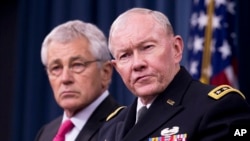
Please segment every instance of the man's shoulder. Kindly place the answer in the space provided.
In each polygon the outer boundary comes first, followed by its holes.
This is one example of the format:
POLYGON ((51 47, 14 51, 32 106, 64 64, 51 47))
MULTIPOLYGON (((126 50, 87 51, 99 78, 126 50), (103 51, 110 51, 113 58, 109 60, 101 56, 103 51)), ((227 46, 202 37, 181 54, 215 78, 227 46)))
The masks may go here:
POLYGON ((105 118, 116 109, 121 106, 111 95, 108 95, 98 106, 95 110, 93 114, 92 113, 92 117, 94 115, 98 115, 96 116, 100 117, 100 114, 105 118))
POLYGON ((106 122, 105 123, 100 130, 98 136, 99 139, 104 140, 117 140, 117 138, 120 134, 121 129, 122 131, 122 126, 118 126, 121 125, 116 123, 123 122, 126 116, 127 110, 128 108, 125 106, 120 106, 115 110, 106 118, 106 122))
POLYGON ((241 93, 238 89, 231 87, 233 86, 225 85, 219 85, 217 86, 204 84, 198 81, 193 81, 193 82, 190 86, 188 92, 189 90, 189 94, 195 94, 192 96, 199 96, 200 98, 202 97, 206 99, 210 99, 218 101, 219 100, 225 97, 231 97, 228 95, 237 95, 237 97, 242 97, 240 98, 246 99, 243 93, 241 93))
POLYGON ((62 121, 62 115, 58 117, 45 124, 44 126, 47 130, 47 127, 49 129, 53 127, 54 128, 60 125, 62 121))
POLYGON ((60 125, 62 120, 62 116, 60 116, 56 118, 44 125, 42 125, 44 126, 40 128, 35 138, 35 141, 42 140, 51 140, 57 132, 58 129, 60 125))
POLYGON ((246 99, 243 93, 242 94, 239 90, 232 87, 228 85, 221 85, 219 86, 218 86, 211 90, 208 94, 208 96, 216 100, 218 100, 229 94, 236 94, 240 96, 244 99, 246 99))
POLYGON ((106 119, 106 121, 108 121, 117 116, 122 110, 126 108, 126 106, 121 106, 119 107, 110 114, 106 119))

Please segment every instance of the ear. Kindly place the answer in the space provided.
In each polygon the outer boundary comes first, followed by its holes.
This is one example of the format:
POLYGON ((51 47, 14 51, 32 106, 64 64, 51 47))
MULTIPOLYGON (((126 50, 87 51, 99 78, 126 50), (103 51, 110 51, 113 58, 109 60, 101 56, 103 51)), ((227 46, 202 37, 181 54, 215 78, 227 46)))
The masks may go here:
POLYGON ((117 69, 117 64, 116 60, 111 60, 111 63, 114 68, 117 69))
POLYGON ((119 63, 118 65, 117 60, 113 60, 115 59, 111 60, 111 63, 114 68, 115 68, 118 73, 120 73, 121 66, 119 66, 119 63))
POLYGON ((183 51, 184 47, 183 41, 181 37, 181 36, 178 35, 174 37, 174 48, 175 52, 174 56, 177 61, 180 62, 182 58, 183 51))
POLYGON ((102 82, 105 87, 108 86, 111 81, 112 77, 113 69, 113 67, 110 61, 106 61, 108 62, 105 62, 102 64, 101 77, 102 82))

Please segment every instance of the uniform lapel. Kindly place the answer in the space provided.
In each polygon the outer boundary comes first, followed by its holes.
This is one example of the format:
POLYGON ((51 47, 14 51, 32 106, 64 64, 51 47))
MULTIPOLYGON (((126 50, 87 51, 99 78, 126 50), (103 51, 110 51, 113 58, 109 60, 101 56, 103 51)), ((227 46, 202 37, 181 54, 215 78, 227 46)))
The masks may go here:
POLYGON ((130 129, 124 138, 124 141, 139 140, 141 140, 149 135, 154 131, 164 124, 182 109, 182 106, 172 106, 165 104, 164 106, 159 104, 155 105, 151 105, 154 106, 149 109, 144 117, 136 124, 131 128, 130 129), (156 109, 158 110, 155 110, 156 109))
POLYGON ((124 128, 121 129, 123 129, 122 133, 122 137, 120 138, 123 138, 126 134, 127 136, 127 134, 133 127, 135 123, 136 115, 136 109, 137 103, 137 99, 135 99, 132 105, 125 110, 128 110, 127 114, 128 113, 125 118, 125 120, 123 124, 124 124, 124 128))
MULTIPOLYGON (((124 137, 123 141, 140 140, 144 139, 148 137, 158 129, 162 126, 168 124, 166 123, 183 109, 181 102, 185 94, 186 90, 192 79, 189 75, 186 75, 187 71, 183 68, 181 68, 181 69, 174 79, 163 93, 162 93, 157 97, 148 110, 146 114, 136 125, 131 128, 130 129, 124 137)), ((130 109, 134 109, 134 113, 136 108, 136 104, 134 104, 130 109)), ((126 121, 125 124, 127 124, 126 121)))

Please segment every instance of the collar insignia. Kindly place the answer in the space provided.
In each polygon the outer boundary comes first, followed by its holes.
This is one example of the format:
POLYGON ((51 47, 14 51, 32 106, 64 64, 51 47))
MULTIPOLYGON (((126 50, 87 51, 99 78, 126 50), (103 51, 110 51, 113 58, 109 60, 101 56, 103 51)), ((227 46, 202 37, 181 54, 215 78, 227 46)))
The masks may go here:
POLYGON ((165 102, 172 106, 175 104, 175 101, 174 101, 170 99, 169 99, 165 102))

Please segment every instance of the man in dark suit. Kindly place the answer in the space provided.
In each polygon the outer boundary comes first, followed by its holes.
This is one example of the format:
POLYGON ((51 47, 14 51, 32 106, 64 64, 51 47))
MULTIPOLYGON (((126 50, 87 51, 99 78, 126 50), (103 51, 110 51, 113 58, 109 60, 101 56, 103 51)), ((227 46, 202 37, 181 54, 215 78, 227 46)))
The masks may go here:
POLYGON ((59 117, 42 127, 38 133, 35 140, 38 141, 57 141, 58 139, 68 141, 96 141, 99 130, 105 121, 108 115, 118 107, 119 105, 108 92, 108 88, 112 77, 112 66, 110 62, 111 57, 109 53, 106 38, 104 35, 95 25, 77 20, 69 21, 54 28, 45 38, 42 45, 41 54, 42 62, 46 68, 48 76, 54 95, 55 99, 58 104, 64 111, 63 115, 59 117), (67 121, 68 125, 67 130, 61 133, 64 121, 67 121))
POLYGON ((236 127, 242 127, 246 124, 250 124, 250 108, 243 94, 238 90, 227 85, 216 86, 207 85, 193 79, 183 66, 180 65, 184 45, 181 37, 174 34, 172 27, 167 17, 163 13, 142 8, 133 8, 120 15, 111 26, 109 38, 109 48, 115 59, 111 61, 128 88, 138 98, 129 106, 121 110, 116 110, 109 118, 99 133, 98 141, 187 141, 229 141, 233 135, 231 131, 236 127), (143 113, 141 109, 146 109, 143 113))

